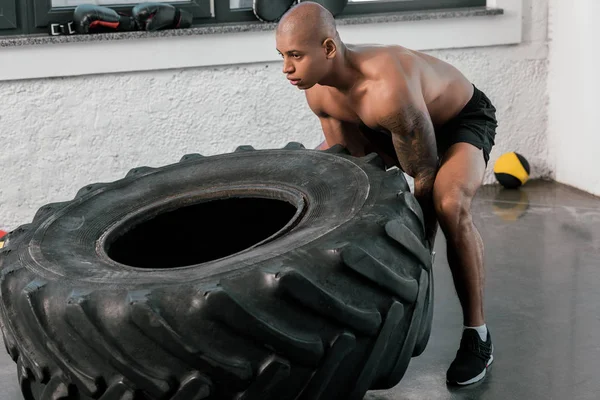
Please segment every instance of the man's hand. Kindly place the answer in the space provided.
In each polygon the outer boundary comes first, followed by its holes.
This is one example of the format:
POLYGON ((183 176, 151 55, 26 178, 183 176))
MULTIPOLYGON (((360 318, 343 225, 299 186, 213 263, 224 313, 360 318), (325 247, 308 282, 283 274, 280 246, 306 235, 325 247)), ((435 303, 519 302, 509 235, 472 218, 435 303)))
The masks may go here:
POLYGON ((327 150, 329 147, 326 140, 325 140, 314 149, 318 150, 327 150))
POLYGON ((426 238, 431 247, 432 252, 437 228, 437 220, 433 202, 433 189, 438 167, 438 159, 434 128, 423 99, 419 96, 404 92, 401 96, 393 95, 393 101, 387 100, 380 114, 379 124, 391 132, 394 146, 402 169, 410 176, 414 178, 415 195, 423 210, 425 220, 426 238))

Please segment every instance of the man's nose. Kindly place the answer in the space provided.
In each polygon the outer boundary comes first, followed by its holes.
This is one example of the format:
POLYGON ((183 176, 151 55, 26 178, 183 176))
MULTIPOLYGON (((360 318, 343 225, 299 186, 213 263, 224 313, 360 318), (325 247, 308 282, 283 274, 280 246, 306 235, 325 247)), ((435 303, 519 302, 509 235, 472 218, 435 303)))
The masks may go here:
POLYGON ((294 71, 293 64, 287 60, 284 59, 283 64, 283 72, 287 74, 291 73, 294 71))

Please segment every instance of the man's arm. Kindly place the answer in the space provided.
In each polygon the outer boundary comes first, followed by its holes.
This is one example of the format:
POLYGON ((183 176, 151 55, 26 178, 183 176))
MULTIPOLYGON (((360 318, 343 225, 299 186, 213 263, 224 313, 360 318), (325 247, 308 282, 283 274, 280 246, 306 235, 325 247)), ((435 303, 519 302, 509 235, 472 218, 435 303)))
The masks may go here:
POLYGON ((315 89, 311 89, 305 92, 308 105, 313 112, 319 119, 325 138, 322 143, 317 146, 315 150, 325 150, 336 144, 344 142, 344 135, 349 133, 349 128, 342 123, 342 122, 331 117, 325 113, 321 104, 321 100, 322 94, 316 93, 315 89))
POLYGON ((336 144, 340 144, 345 145, 345 136, 351 134, 350 129, 347 125, 338 120, 328 116, 324 115, 320 115, 319 120, 324 134, 325 140, 319 145, 317 149, 321 150, 325 150, 336 144))
MULTIPOLYGON (((438 156, 434 128, 426 107, 424 101, 409 101, 396 98, 392 107, 384 107, 380 121, 380 125, 392 132, 392 140, 400 163, 404 171, 410 176, 414 178, 414 194, 423 210, 425 220, 426 238, 429 242, 432 250, 437 230, 437 220, 433 202, 433 189, 438 167, 438 156)), ((411 98, 408 93, 404 98, 411 98)))

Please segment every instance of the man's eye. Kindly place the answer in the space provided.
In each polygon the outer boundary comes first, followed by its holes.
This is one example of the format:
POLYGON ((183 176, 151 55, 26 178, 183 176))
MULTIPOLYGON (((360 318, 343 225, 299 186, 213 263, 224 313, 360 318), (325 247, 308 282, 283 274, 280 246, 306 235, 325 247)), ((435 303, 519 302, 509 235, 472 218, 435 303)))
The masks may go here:
POLYGON ((301 56, 297 54, 294 54, 293 57, 297 59, 299 59, 301 56))

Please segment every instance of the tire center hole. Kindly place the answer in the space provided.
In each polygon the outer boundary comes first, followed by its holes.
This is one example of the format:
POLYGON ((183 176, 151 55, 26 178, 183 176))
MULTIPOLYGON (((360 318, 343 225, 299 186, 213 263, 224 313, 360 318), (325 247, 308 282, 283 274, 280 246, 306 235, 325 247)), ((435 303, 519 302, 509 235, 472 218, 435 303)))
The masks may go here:
POLYGON ((128 231, 106 244, 106 254, 116 262, 138 268, 153 268, 164 269, 182 267, 211 261, 238 253, 254 246, 269 238, 280 231, 292 220, 298 209, 291 203, 279 199, 240 197, 214 200, 187 206, 159 214, 132 227, 128 231))

